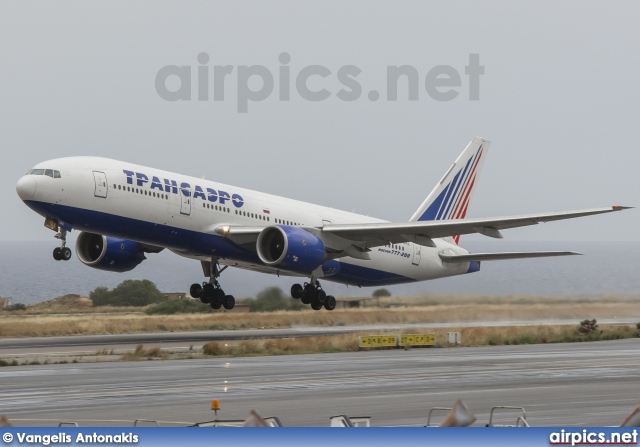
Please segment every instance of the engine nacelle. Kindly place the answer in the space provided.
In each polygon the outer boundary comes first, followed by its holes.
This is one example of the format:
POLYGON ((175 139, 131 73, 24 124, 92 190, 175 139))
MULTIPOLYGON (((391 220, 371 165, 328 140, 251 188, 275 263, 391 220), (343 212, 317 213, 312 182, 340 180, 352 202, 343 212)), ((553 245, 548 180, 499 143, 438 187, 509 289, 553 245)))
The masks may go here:
POLYGON ((265 228, 260 234, 257 240, 257 253, 262 262, 268 265, 299 273, 309 274, 323 264, 325 257, 325 247, 322 241, 312 234, 300 228, 283 225, 278 225, 265 228))
POLYGON ((126 272, 131 270, 141 263, 146 258, 142 247, 140 243, 86 232, 81 232, 77 238, 76 247, 77 256, 83 264, 97 269, 114 272, 126 272))

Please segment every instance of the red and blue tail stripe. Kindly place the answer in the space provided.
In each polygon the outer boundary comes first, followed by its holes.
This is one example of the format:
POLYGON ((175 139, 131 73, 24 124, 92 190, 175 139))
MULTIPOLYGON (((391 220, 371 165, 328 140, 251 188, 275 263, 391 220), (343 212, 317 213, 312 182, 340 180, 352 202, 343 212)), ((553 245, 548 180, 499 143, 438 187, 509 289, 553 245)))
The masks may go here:
POLYGON ((468 160, 463 169, 459 171, 433 202, 429 205, 425 211, 417 220, 421 221, 438 220, 459 219, 464 217, 470 200, 471 192, 475 183, 475 179, 478 172, 478 167, 483 154, 483 145, 481 145, 474 155, 468 160))

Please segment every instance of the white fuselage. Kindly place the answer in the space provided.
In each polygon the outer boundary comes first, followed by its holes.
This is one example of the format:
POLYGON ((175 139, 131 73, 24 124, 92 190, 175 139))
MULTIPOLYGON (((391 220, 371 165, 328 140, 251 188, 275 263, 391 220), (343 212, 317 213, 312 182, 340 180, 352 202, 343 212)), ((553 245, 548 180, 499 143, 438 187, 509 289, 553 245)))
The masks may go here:
MULTIPOLYGON (((239 245, 213 231, 221 225, 256 227, 283 225, 320 228, 327 224, 351 224, 385 222, 379 219, 236 187, 129 163, 97 157, 69 157, 39 163, 34 169, 47 169, 60 171, 59 178, 43 175, 27 175, 18 182, 18 193, 25 203, 44 217, 58 220, 70 228, 167 248, 182 256, 203 260, 217 259, 222 264, 274 274, 304 276, 265 265, 256 254, 255 245, 239 245)), ((450 253, 463 254, 468 252, 445 239, 434 239, 435 247, 427 247, 408 242, 372 248, 369 260, 341 257, 339 271, 323 279, 358 286, 376 286, 426 280, 467 273, 470 263, 443 263, 437 254, 445 250, 450 253)))

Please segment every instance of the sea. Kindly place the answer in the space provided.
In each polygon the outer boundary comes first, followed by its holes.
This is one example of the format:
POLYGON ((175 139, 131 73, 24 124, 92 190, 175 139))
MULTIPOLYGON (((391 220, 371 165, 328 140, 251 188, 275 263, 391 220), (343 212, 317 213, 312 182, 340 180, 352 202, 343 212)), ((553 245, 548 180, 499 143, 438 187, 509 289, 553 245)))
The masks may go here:
MULTIPOLYGON (((460 276, 417 283, 385 287, 395 296, 442 296, 465 295, 492 296, 549 296, 602 297, 625 296, 640 297, 640 242, 521 241, 485 240, 467 242, 460 244, 473 252, 557 250, 568 250, 580 252, 582 256, 483 262, 480 272, 460 276)), ((191 283, 205 281, 200 264, 196 261, 182 258, 166 250, 158 254, 148 254, 146 260, 132 271, 125 273, 102 272, 83 265, 75 256, 68 262, 54 261, 51 253, 57 242, 53 241, 0 241, 0 297, 11 297, 14 303, 33 304, 67 294, 86 296, 97 287, 113 288, 126 279, 147 279, 155 283, 162 292, 187 292, 191 283)), ((265 288, 275 286, 287 292, 296 279, 229 268, 223 272, 220 281, 226 293, 233 294, 236 298, 253 297, 265 288)), ((336 296, 370 296, 376 288, 358 288, 322 281, 323 289, 336 296)))

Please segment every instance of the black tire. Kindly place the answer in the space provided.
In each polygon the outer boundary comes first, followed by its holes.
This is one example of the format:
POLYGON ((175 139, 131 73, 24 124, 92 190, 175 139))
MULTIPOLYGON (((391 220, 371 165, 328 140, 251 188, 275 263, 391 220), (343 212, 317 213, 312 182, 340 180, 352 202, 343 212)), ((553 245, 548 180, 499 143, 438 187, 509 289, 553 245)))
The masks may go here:
POLYGON ((318 311, 316 310, 321 310, 323 307, 324 306, 320 303, 316 301, 315 301, 311 303, 311 307, 312 309, 318 311))
POLYGON ((200 298, 202 297, 203 289, 201 285, 196 283, 190 286, 190 296, 193 298, 200 298))
POLYGON ((65 247, 60 250, 61 259, 64 261, 69 261, 72 255, 71 249, 67 248, 69 247, 65 247))
POLYGON ((335 309, 336 305, 336 300, 334 296, 329 295, 329 296, 326 297, 326 299, 324 303, 324 308, 329 311, 331 311, 335 309))
POLYGON ((53 251, 53 256, 54 260, 58 261, 62 259, 61 253, 61 249, 60 247, 56 247, 53 251))
POLYGON ((225 295, 224 291, 220 288, 216 288, 213 295, 213 299, 218 302, 223 303, 225 299, 225 295))
POLYGON ((210 307, 215 310, 219 310, 222 306, 222 303, 217 301, 214 301, 210 303, 210 307))
POLYGON ((297 299, 301 299, 304 292, 304 290, 301 284, 293 284, 291 288, 291 294, 292 298, 297 299))
POLYGON ((312 303, 315 299, 316 295, 316 287, 310 284, 306 284, 304 288, 301 300, 303 304, 308 304, 312 303))
POLYGON ((234 308, 235 304, 235 298, 231 295, 226 295, 223 302, 223 305, 225 309, 230 310, 234 308))
POLYGON ((316 301, 321 304, 324 304, 326 300, 327 296, 325 292, 321 289, 318 289, 316 292, 316 296, 315 301, 316 301))
POLYGON ((211 303, 214 301, 215 295, 215 289, 213 285, 209 283, 203 286, 202 293, 200 298, 201 302, 206 303, 211 303))

